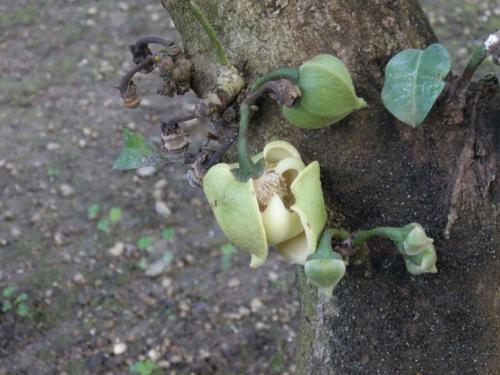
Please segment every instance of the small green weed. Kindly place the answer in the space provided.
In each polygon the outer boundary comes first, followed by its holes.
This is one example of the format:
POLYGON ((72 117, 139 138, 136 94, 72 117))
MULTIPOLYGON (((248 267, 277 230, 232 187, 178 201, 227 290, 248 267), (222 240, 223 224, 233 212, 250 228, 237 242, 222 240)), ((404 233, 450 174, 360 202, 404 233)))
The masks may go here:
POLYGON ((14 286, 8 286, 2 290, 2 294, 3 300, 1 306, 1 312, 6 313, 13 311, 19 316, 24 318, 33 316, 31 310, 28 304, 29 297, 27 293, 23 292, 16 295, 17 288, 14 286))
POLYGON ((99 214, 100 210, 100 204, 96 203, 92 204, 87 208, 87 216, 89 220, 93 220, 97 218, 99 214))
POLYGON ((226 270, 232 267, 232 256, 237 253, 237 249, 233 244, 229 243, 221 246, 220 249, 222 253, 221 262, 221 266, 223 270, 226 270))
POLYGON ((138 239, 137 243, 138 249, 144 251, 150 251, 153 244, 154 239, 153 238, 151 235, 143 235, 138 239))
POLYGON ((158 374, 160 369, 159 368, 151 359, 147 359, 145 360, 136 362, 130 366, 130 373, 134 374, 145 375, 151 375, 158 374))
POLYGON ((162 236, 165 240, 169 241, 173 239, 175 235, 175 229, 173 228, 166 228, 162 230, 162 236))
MULTIPOLYGON (((107 216, 101 218, 97 223, 97 229, 102 232, 108 233, 111 231, 111 227, 117 223, 123 217, 123 212, 121 208, 117 207, 112 207, 108 212, 107 216)), ((87 209, 87 216, 90 221, 97 218, 99 214, 100 210, 100 205, 96 203, 91 205, 87 209)))

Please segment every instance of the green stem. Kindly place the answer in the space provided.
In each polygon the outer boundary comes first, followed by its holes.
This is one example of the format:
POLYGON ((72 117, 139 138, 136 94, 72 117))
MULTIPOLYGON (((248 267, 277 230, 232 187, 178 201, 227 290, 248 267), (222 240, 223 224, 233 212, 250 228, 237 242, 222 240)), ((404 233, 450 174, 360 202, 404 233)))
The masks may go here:
POLYGON ((247 139, 247 131, 249 126, 250 118, 250 106, 246 103, 242 103, 240 107, 240 121, 238 139, 238 156, 239 164, 238 179, 243 182, 245 182, 252 177, 256 177, 262 173, 262 169, 259 165, 254 163, 251 158, 248 148, 247 139))
POLYGON ((353 241, 353 247, 357 247, 370 238, 374 236, 379 236, 388 238, 397 243, 403 241, 403 234, 401 228, 387 227, 378 227, 368 230, 361 230, 355 233, 353 241))
POLYGON ((275 99, 281 104, 286 105, 296 99, 285 90, 291 90, 290 85, 292 85, 289 80, 278 81, 271 79, 271 75, 267 75, 265 80, 260 80, 260 86, 254 91, 249 92, 244 100, 240 103, 240 120, 238 142, 239 166, 237 177, 240 181, 246 182, 251 177, 255 178, 259 176, 263 173, 263 160, 256 164, 252 160, 248 149, 247 140, 247 132, 249 127, 251 111, 250 109, 256 102, 262 96, 270 90, 275 95, 275 99))
POLYGON ((490 54, 494 53, 493 51, 498 48, 498 44, 500 43, 500 31, 496 31, 496 32, 490 35, 485 42, 478 47, 469 61, 457 84, 458 90, 464 89, 472 79, 473 75, 477 69, 481 64, 490 54))
POLYGON ((264 84, 269 81, 273 80, 282 79, 284 78, 289 80, 295 84, 298 84, 299 80, 299 68, 282 68, 284 69, 279 69, 269 73, 259 78, 250 85, 250 91, 254 91, 260 88, 264 84))
POLYGON ((331 243, 333 237, 339 238, 343 241, 349 239, 349 233, 343 230, 334 228, 329 228, 324 231, 320 240, 320 242, 315 253, 316 257, 325 258, 331 257, 333 251, 331 243))
POLYGON ((198 21, 204 29, 212 43, 214 47, 220 64, 225 65, 229 65, 229 61, 222 45, 219 40, 215 31, 210 23, 201 10, 192 0, 188 0, 187 2, 194 16, 198 21))
POLYGON ((459 90, 464 89, 472 79, 474 73, 488 55, 486 47, 485 47, 484 43, 478 47, 469 61, 457 85, 459 90))

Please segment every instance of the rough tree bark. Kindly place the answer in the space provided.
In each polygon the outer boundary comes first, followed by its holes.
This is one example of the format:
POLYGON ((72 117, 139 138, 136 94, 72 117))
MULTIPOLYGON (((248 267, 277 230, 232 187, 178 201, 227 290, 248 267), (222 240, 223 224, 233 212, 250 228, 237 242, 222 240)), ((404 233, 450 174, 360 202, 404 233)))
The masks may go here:
MULTIPOLYGON (((392 55, 405 48, 421 48, 437 40, 416 0, 327 0, 205 0, 197 2, 214 26, 232 62, 241 69, 249 80, 278 67, 295 66, 318 53, 334 53, 349 66, 358 94, 370 104, 369 109, 354 113, 341 122, 325 129, 308 131, 292 127, 279 114, 277 106, 269 101, 254 122, 251 143, 256 151, 267 141, 278 138, 285 139, 296 145, 306 161, 319 160, 322 167, 322 180, 332 221, 350 230, 385 225, 403 225, 413 221, 419 221, 436 241, 439 274, 413 277, 407 273, 402 260, 388 242, 371 241, 369 260, 361 265, 349 265, 347 277, 340 283, 331 302, 319 301, 315 290, 308 286, 299 272, 302 300, 301 324, 297 363, 300 374, 500 374, 499 334, 500 310, 500 275, 498 205, 500 194, 498 173, 500 157, 500 97, 494 81, 485 89, 478 85, 470 93, 464 122, 457 125, 445 125, 443 106, 437 106, 422 126, 414 130, 399 122, 383 108, 380 97, 383 81, 383 69, 392 55)), ((182 1, 163 0, 196 67, 195 91, 202 96, 210 87, 210 66, 214 64, 215 57, 209 41, 182 1)))

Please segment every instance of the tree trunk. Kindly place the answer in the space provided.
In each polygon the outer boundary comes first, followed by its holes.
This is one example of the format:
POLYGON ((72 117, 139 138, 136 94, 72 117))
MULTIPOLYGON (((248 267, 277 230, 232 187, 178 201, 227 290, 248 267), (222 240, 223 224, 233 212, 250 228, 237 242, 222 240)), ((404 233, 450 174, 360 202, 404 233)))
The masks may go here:
MULTIPOLYGON (((248 80, 280 67, 295 66, 318 53, 332 53, 344 61, 351 71, 358 95, 368 102, 369 108, 355 113, 333 126, 318 130, 301 130, 286 123, 275 104, 268 100, 253 121, 250 143, 256 152, 265 142, 278 138, 288 140, 299 149, 306 162, 319 160, 322 170, 322 181, 332 222, 350 230, 386 225, 399 226, 415 221, 421 223, 435 240, 438 257, 438 273, 413 277, 406 272, 402 259, 388 241, 370 241, 370 257, 361 265, 349 265, 347 276, 336 289, 332 301, 319 300, 315 289, 307 285, 301 270, 298 277, 302 295, 302 308, 297 363, 300 374, 500 374, 500 356, 497 350, 500 335, 499 242, 498 206, 500 190, 497 174, 500 157, 500 98, 494 79, 487 85, 475 85, 470 91, 464 123, 446 126, 442 106, 436 106, 423 125, 415 129, 401 123, 385 110, 380 99, 384 68, 391 56, 406 48, 422 48, 437 40, 416 0, 327 0, 206 0, 197 2, 215 28, 232 62, 243 71, 248 80)), ((205 34, 182 0, 162 0, 195 64, 195 91, 202 96, 209 88, 209 67, 215 63, 215 55, 205 34)))

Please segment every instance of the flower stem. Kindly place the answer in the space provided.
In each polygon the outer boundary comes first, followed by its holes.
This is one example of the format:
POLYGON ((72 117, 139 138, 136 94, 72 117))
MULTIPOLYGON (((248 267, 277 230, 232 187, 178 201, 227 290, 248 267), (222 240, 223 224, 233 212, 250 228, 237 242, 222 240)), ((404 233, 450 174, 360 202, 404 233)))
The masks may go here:
POLYGON ((192 0, 188 0, 187 2, 194 16, 201 25, 205 31, 213 45, 220 64, 225 65, 229 65, 229 61, 224 49, 218 38, 216 33, 212 26, 201 10, 192 0))
POLYGON ((331 243, 333 237, 338 238, 343 241, 349 239, 349 233, 343 230, 334 228, 329 228, 324 231, 320 240, 320 242, 315 253, 316 257, 330 257, 333 251, 331 243))
POLYGON ((298 84, 299 78, 299 72, 298 68, 282 68, 284 69, 279 69, 269 73, 259 78, 253 82, 250 86, 250 91, 254 91, 260 88, 264 84, 272 80, 282 79, 286 79, 290 80, 293 84, 298 84))
POLYGON ((372 237, 377 236, 385 237, 390 239, 394 242, 399 242, 403 241, 404 234, 402 233, 401 228, 387 227, 379 227, 368 230, 363 230, 357 231, 354 235, 353 244, 352 242, 353 247, 357 247, 367 240, 372 237))
POLYGON ((240 181, 245 182, 250 178, 260 176, 263 172, 263 167, 262 163, 254 163, 251 158, 248 148, 247 139, 247 131, 249 127, 251 112, 251 108, 257 101, 261 97, 268 92, 273 93, 272 97, 281 105, 292 106, 300 95, 300 90, 290 81, 286 79, 281 79, 277 80, 269 80, 264 83, 255 91, 249 93, 240 105, 240 120, 238 142, 239 168, 237 176, 240 181))
POLYGON ((472 56, 458 81, 457 86, 458 91, 464 89, 472 79, 473 75, 477 69, 485 59, 497 49, 500 43, 500 31, 498 31, 490 35, 487 40, 478 47, 472 56))
POLYGON ((240 121, 238 139, 238 159, 239 163, 238 180, 245 182, 252 177, 256 177, 262 173, 262 168, 259 168, 259 165, 254 163, 251 158, 248 148, 247 139, 247 131, 249 126, 250 120, 250 105, 247 103, 242 103, 240 107, 240 121))
POLYGON ((471 80, 475 71, 484 60, 487 56, 486 48, 483 43, 480 47, 478 47, 469 61, 460 78, 457 86, 459 90, 463 89, 471 80))

